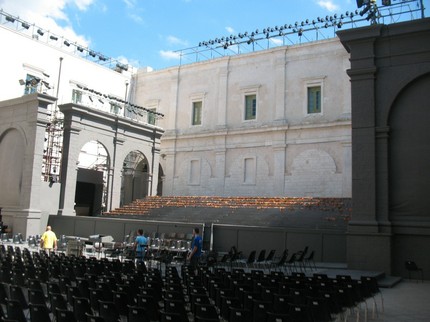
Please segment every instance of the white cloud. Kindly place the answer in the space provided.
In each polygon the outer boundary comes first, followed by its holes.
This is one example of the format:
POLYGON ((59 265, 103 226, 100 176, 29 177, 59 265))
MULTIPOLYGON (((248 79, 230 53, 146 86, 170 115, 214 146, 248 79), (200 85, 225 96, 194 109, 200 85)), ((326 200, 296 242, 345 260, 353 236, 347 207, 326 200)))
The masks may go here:
POLYGON ((227 26, 226 28, 225 26, 226 31, 230 33, 230 34, 234 34, 235 32, 235 30, 231 27, 227 26))
POLYGON ((65 6, 70 4, 75 5, 80 11, 84 11, 96 0, 49 0, 27 1, 5 0, 0 0, 0 7, 6 12, 14 16, 17 16, 31 24, 34 24, 39 27, 54 34, 65 37, 67 39, 73 42, 77 42, 83 46, 89 46, 90 41, 83 36, 76 33, 70 23, 69 17, 65 14, 65 6), (62 25, 59 24, 61 21, 62 25))
POLYGON ((180 54, 179 52, 169 51, 160 50, 159 53, 162 58, 169 60, 179 60, 180 58, 180 54))
POLYGON ((283 39, 279 38, 270 38, 270 43, 271 41, 274 45, 278 46, 282 46, 284 43, 283 39))
POLYGON ((170 35, 167 38, 168 43, 172 45, 176 45, 187 46, 188 44, 188 42, 177 37, 170 35))
POLYGON ((127 8, 134 8, 136 4, 136 0, 123 0, 124 4, 125 3, 127 8))
POLYGON ((74 2, 79 9, 79 10, 83 11, 87 10, 87 8, 95 1, 93 0, 75 0, 72 2, 74 2))
POLYGON ((339 6, 336 4, 332 2, 334 1, 328 0, 319 0, 321 1, 317 1, 317 4, 322 7, 326 9, 331 12, 333 12, 339 10, 339 6))
POLYGON ((135 22, 139 24, 142 24, 144 22, 143 18, 136 14, 130 14, 129 17, 135 22))
POLYGON ((119 56, 115 59, 119 62, 126 65, 129 65, 135 68, 139 68, 140 65, 138 60, 128 59, 127 57, 121 56, 119 56))

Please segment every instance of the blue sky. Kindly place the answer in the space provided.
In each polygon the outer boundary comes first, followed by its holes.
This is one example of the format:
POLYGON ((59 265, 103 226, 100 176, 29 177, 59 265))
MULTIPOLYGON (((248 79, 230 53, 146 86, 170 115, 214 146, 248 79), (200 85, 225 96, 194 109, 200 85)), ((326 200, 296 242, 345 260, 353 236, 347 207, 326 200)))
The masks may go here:
MULTIPOLYGON (((127 0, 0 0, 0 6, 4 11, 41 27, 55 32, 105 55, 139 67, 148 66, 159 69, 179 64, 176 50, 197 46, 202 41, 264 28, 285 24, 293 24, 307 19, 311 20, 321 16, 340 14, 357 9, 355 0, 303 0, 299 1, 285 0, 127 0)), ((429 7, 429 0, 424 0, 424 6, 429 7)))

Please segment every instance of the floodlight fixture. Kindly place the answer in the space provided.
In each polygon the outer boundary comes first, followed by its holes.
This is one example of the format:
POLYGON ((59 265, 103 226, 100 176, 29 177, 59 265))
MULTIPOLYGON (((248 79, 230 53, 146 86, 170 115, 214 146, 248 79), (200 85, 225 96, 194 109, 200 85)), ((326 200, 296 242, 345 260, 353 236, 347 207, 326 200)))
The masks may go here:
POLYGON ((360 8, 364 5, 368 5, 370 2, 370 0, 356 0, 357 6, 359 8, 360 8))
POLYGON ((50 39, 56 41, 58 40, 58 37, 54 35, 52 35, 51 34, 50 39))
POLYGON ((6 16, 5 20, 6 18, 6 21, 13 23, 15 22, 15 18, 14 18, 11 16, 6 16))
POLYGON ((70 41, 69 43, 66 39, 64 42, 64 46, 65 44, 68 48, 70 45, 70 41))
POLYGON ((43 30, 39 28, 37 31, 37 33, 41 36, 45 35, 44 34, 44 31, 43 30))
POLYGON ((23 28, 28 30, 30 28, 30 24, 26 23, 27 22, 22 22, 21 25, 23 28))

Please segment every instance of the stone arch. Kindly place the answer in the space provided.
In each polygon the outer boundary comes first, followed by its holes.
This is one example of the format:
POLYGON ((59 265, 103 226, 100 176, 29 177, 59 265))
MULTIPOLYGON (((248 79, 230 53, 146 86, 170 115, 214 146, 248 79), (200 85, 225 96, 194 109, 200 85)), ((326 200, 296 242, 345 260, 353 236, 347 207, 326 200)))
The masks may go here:
POLYGON ((144 153, 138 150, 134 150, 129 152, 123 161, 121 180, 121 196, 120 205, 122 206, 131 203, 132 201, 146 197, 148 194, 150 175, 150 166, 148 158, 146 157, 144 153))
POLYGON ((106 146, 97 140, 91 140, 82 145, 78 158, 77 165, 77 172, 75 198, 75 211, 77 215, 99 215, 106 210, 108 195, 108 183, 109 175, 108 171, 111 161, 106 146))
POLYGON ((23 175, 26 145, 26 140, 22 133, 17 128, 10 128, 0 135, 0 176, 2 181, 2 185, 8 189, 3 189, 1 196, 0 204, 10 206, 12 207, 20 205, 23 175))
POLYGON ((428 122, 430 118, 430 112, 426 98, 430 87, 430 74, 426 74, 410 83, 399 93, 390 110, 389 121, 390 132, 389 139, 389 206, 391 218, 408 218, 428 216, 428 191, 430 191, 430 133, 428 129, 428 122))
MULTIPOLYGON (((62 182, 60 196, 60 206, 58 214, 63 215, 75 215, 73 204, 76 190, 77 174, 76 164, 78 160, 79 148, 88 141, 96 140, 102 144, 106 150, 109 158, 106 199, 105 205, 107 211, 111 210, 120 206, 121 194, 121 179, 124 159, 129 152, 135 150, 142 151, 151 164, 151 179, 158 179, 158 168, 152 166, 159 163, 160 139, 164 131, 159 127, 149 124, 143 124, 112 114, 107 113, 84 106, 71 103, 58 106, 64 115, 63 155, 61 169, 61 178, 62 182)), ((147 195, 155 195, 157 183, 152 181, 147 195)))
POLYGON ((297 156, 293 161, 291 170, 292 174, 320 173, 336 173, 336 166, 335 161, 330 154, 323 150, 317 149, 308 149, 297 156))
POLYGON ((319 149, 309 149, 302 152, 294 158, 291 167, 291 175, 286 177, 285 189, 288 196, 304 196, 335 197, 342 195, 342 174, 336 173, 336 164, 334 158, 326 151, 319 149))

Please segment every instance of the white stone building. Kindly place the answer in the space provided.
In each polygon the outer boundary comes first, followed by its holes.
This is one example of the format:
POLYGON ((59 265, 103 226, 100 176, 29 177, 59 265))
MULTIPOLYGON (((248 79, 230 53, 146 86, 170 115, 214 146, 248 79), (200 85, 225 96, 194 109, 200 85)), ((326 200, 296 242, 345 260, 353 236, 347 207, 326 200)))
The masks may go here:
POLYGON ((15 21, 12 28, 6 24, 0 25, 0 38, 3 44, 14 44, 2 48, 0 91, 0 182, 3 188, 0 197, 3 221, 27 235, 39 233, 49 214, 70 215, 94 215, 148 195, 292 196, 351 197, 351 128, 350 85, 346 71, 349 67, 349 57, 337 38, 299 45, 279 47, 235 56, 229 56, 157 71, 146 68, 135 71, 93 51, 34 27, 26 29, 21 21, 15 21))
POLYGON ((153 108, 167 115, 159 124, 165 131, 162 140, 160 161, 164 174, 163 195, 298 196, 351 197, 351 122, 350 85, 346 71, 349 67, 349 57, 337 38, 327 40, 299 45, 282 47, 234 56, 230 56, 158 71, 138 70, 135 96, 135 100, 141 105, 153 108))
POLYGON ((98 53, 19 20, 10 23, 3 21, 4 17, 0 15, 0 39, 3 44, 1 54, 0 107, 0 205, 3 222, 15 231, 27 236, 41 233, 49 214, 72 215, 95 215, 101 212, 118 207, 128 200, 155 194, 157 190, 159 145, 162 129, 156 125, 158 115, 130 103, 130 97, 134 84, 132 80, 133 69, 98 53))

